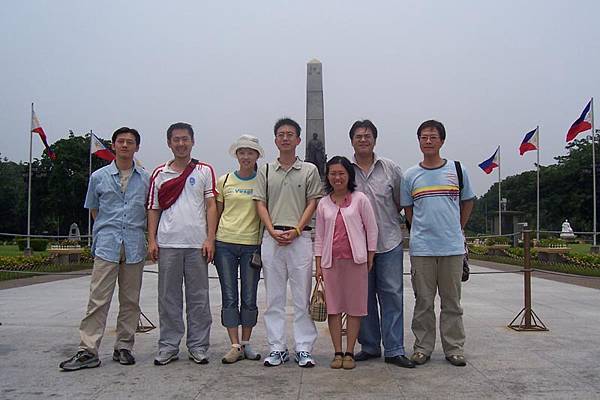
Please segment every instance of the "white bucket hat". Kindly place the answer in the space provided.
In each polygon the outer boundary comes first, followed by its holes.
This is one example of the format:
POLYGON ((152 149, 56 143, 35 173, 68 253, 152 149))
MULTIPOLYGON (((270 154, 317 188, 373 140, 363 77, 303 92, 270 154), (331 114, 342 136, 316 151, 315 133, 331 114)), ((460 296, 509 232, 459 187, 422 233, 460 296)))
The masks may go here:
POLYGON ((235 158, 237 150, 243 148, 247 148, 252 149, 258 152, 259 158, 264 156, 264 151, 262 147, 259 142, 259 138, 247 134, 241 136, 230 146, 229 151, 230 155, 235 158))

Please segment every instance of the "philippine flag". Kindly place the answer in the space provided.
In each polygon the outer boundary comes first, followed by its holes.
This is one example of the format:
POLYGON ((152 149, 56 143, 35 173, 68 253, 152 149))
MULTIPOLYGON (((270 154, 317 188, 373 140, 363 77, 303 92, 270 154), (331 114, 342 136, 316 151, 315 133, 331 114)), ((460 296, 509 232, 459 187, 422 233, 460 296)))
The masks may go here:
POLYGON ((566 136, 566 141, 569 142, 573 140, 579 133, 592 129, 592 118, 591 105, 592 101, 591 100, 584 109, 580 117, 573 123, 568 132, 566 136))
POLYGON ((538 129, 536 128, 526 134, 519 148, 520 153, 521 157, 525 152, 535 150, 538 148, 538 129))
POLYGON ((91 143, 90 152, 98 157, 108 161, 111 161, 115 159, 115 154, 105 146, 96 135, 92 133, 91 138, 91 143))
POLYGON ((487 174, 489 174, 496 168, 500 165, 499 154, 500 147, 499 145, 497 149, 495 152, 490 158, 479 164, 479 167, 487 174))
POLYGON ((56 155, 51 149, 47 141, 47 137, 36 115, 32 104, 31 130, 32 133, 37 133, 40 137, 46 149, 48 155, 52 160, 56 160, 56 155))

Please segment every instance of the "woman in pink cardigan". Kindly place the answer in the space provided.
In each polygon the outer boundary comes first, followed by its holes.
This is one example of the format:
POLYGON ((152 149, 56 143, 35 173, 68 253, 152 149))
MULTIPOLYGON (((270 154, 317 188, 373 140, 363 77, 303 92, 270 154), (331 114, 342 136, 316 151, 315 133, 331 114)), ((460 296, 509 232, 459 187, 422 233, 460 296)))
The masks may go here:
POLYGON ((336 156, 327 161, 325 188, 328 195, 320 201, 317 208, 316 219, 314 251, 316 258, 316 271, 317 279, 323 279, 328 316, 328 323, 335 354, 330 366, 335 369, 355 369, 354 348, 359 331, 361 318, 367 314, 368 271, 371 271, 376 248, 378 231, 373 210, 368 198, 362 193, 355 191, 355 171, 349 160, 341 156, 336 156), (346 353, 342 352, 342 313, 347 313, 347 338, 346 353))

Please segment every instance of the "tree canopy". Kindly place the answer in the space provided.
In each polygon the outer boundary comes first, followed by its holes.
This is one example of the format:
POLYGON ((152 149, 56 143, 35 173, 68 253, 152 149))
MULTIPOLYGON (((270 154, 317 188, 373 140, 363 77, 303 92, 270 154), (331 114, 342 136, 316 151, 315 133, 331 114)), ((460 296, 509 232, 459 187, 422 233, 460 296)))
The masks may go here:
MULTIPOLYGON (((591 137, 572 141, 567 144, 568 155, 555 157, 556 164, 545 166, 540 166, 540 230, 560 230, 562 223, 565 219, 569 220, 574 230, 579 231, 593 231, 593 223, 592 141, 591 137)), ((502 180, 501 195, 508 200, 507 208, 512 211, 520 211, 525 213, 524 218, 532 229, 536 229, 536 170, 508 177, 502 180)), ((486 194, 477 199, 471 220, 467 226, 468 231, 474 233, 485 233, 486 227, 486 213, 488 221, 492 214, 497 212, 498 206, 498 182, 490 187, 486 194)), ((596 145, 596 176, 600 178, 599 162, 598 145, 596 145)), ((600 192, 597 185, 597 201, 600 192)))
MULTIPOLYGON (((87 232, 88 211, 83 207, 89 176, 90 135, 77 136, 70 130, 68 138, 56 141, 51 147, 58 157, 52 161, 44 151, 40 158, 32 159, 31 234, 67 234, 70 225, 74 222, 78 224, 82 233, 87 232)), ((27 213, 28 163, 17 163, 5 160, 0 162, 0 217, 0 232, 25 234, 27 230, 27 213)), ((109 163, 92 155, 92 171, 109 163)), ((102 140, 106 145, 110 145, 110 141, 102 140)))

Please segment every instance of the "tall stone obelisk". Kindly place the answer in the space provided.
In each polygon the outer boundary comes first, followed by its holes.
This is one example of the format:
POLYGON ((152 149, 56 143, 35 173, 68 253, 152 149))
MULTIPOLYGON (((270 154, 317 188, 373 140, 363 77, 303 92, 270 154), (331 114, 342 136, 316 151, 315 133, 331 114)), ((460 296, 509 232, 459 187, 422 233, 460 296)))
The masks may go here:
POLYGON ((306 127, 306 147, 305 160, 316 165, 322 178, 324 177, 326 159, 325 144, 324 119, 323 87, 322 72, 322 65, 319 60, 313 59, 307 63, 306 127))

